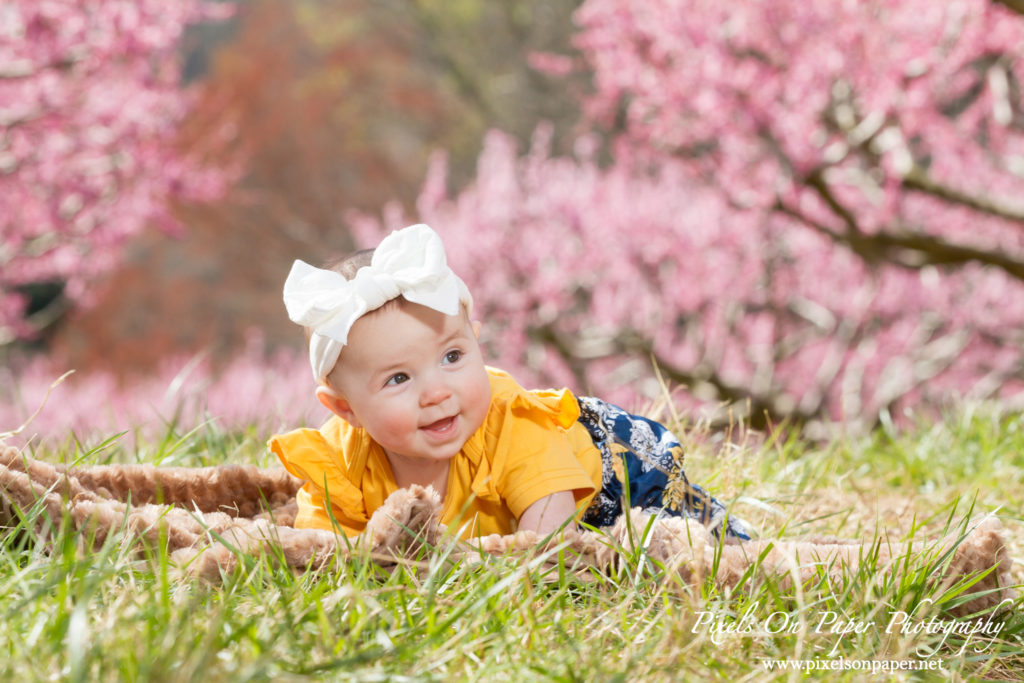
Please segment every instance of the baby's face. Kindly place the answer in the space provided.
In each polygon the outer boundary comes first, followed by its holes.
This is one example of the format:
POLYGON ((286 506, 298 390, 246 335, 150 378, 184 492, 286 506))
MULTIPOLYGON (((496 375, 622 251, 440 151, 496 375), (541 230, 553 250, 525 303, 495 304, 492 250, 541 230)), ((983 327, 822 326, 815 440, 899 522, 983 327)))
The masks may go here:
POLYGON ((482 424, 490 403, 490 383, 473 327, 465 313, 449 316, 420 305, 404 302, 397 306, 389 306, 362 317, 353 326, 332 377, 332 384, 348 404, 352 414, 342 415, 356 426, 361 426, 392 456, 417 459, 442 460, 452 458, 482 424))

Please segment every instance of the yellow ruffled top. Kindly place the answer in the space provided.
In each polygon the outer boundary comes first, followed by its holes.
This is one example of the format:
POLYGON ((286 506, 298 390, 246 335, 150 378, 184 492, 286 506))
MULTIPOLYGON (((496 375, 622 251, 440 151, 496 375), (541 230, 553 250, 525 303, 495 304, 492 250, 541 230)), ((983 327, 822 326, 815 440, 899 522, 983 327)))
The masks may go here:
MULTIPOLYGON (((505 372, 488 367, 491 386, 491 404, 482 425, 450 461, 448 488, 444 495, 441 522, 464 537, 512 533, 520 516, 530 505, 553 492, 573 491, 579 511, 585 510, 601 485, 601 458, 585 427, 578 422, 579 408, 576 398, 567 390, 526 391, 505 372)), ((272 437, 268 445, 288 471, 306 481, 297 496, 299 510, 295 527, 337 529, 352 537, 362 531, 373 513, 397 487, 384 450, 362 429, 353 427, 339 417, 333 417, 319 429, 300 429, 272 437)))

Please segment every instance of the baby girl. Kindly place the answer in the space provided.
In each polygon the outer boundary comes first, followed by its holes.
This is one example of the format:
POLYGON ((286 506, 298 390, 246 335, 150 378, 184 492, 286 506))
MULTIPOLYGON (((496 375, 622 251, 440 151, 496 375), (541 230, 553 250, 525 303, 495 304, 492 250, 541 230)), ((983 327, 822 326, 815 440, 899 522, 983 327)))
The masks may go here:
POLYGON ((271 438, 270 447, 289 471, 305 481, 298 495, 297 527, 332 529, 352 537, 362 531, 373 512, 396 490, 415 484, 433 487, 442 496, 441 522, 464 538, 532 529, 545 536, 573 520, 594 526, 610 526, 625 508, 638 507, 699 520, 715 533, 747 539, 747 532, 737 520, 728 517, 722 504, 685 478, 680 442, 663 426, 592 397, 577 397, 567 390, 526 390, 504 371, 485 366, 478 340, 481 324, 473 318, 473 300, 464 282, 449 268, 440 236, 421 223, 392 233, 374 250, 357 252, 324 270, 296 260, 284 286, 284 299, 290 319, 306 328, 318 400, 334 414, 320 429, 299 429, 271 438))

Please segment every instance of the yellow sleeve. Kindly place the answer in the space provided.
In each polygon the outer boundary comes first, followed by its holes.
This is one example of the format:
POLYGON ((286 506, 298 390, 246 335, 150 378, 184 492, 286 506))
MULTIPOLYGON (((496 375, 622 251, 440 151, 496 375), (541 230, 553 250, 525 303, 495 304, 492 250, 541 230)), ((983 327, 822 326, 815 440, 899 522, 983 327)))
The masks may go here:
POLYGON ((348 479, 346 468, 340 452, 330 444, 318 429, 300 429, 272 437, 268 444, 271 450, 290 473, 304 480, 304 484, 296 496, 298 511, 295 524, 296 528, 314 528, 343 531, 347 536, 354 536, 363 530, 368 520, 362 491, 348 479))
POLYGON ((528 507, 545 496, 565 490, 573 493, 579 510, 584 510, 601 486, 601 458, 586 430, 578 421, 580 413, 577 399, 567 390, 524 390, 508 373, 488 367, 492 390, 491 406, 483 426, 464 448, 464 452, 478 466, 471 490, 480 500, 503 503, 517 520, 528 507))
POLYGON ((579 433, 573 428, 565 429, 555 425, 539 423, 529 419, 517 418, 509 436, 512 444, 496 484, 499 493, 517 519, 535 502, 549 495, 563 491, 572 491, 579 509, 584 509, 600 488, 600 456, 582 425, 584 440, 579 439, 579 433), (596 478, 593 466, 587 468, 585 464, 596 464, 596 478))
POLYGON ((342 509, 335 505, 329 505, 321 489, 308 482, 296 493, 296 498, 298 509, 295 522, 295 528, 305 528, 320 529, 343 533, 350 538, 356 536, 365 529, 366 523, 351 519, 342 509))

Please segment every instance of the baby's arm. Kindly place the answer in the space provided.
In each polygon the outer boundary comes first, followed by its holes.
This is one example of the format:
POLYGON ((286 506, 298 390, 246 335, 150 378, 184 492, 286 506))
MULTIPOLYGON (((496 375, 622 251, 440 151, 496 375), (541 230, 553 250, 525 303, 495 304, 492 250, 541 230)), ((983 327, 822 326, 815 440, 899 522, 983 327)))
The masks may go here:
POLYGON ((518 530, 533 530, 540 535, 545 536, 561 528, 565 522, 576 514, 576 502, 572 491, 567 490, 554 493, 541 498, 529 506, 518 519, 518 530))

